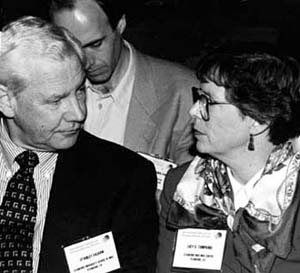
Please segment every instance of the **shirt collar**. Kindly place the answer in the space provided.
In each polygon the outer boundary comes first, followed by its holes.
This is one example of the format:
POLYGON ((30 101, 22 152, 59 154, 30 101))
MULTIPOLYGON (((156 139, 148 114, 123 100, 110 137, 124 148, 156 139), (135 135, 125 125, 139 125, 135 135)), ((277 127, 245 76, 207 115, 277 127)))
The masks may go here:
POLYGON ((102 98, 111 97, 115 103, 121 105, 119 106, 124 107, 126 106, 128 102, 126 99, 128 97, 126 91, 130 92, 129 91, 128 88, 118 88, 121 86, 127 86, 126 83, 130 82, 132 78, 130 77, 134 77, 135 73, 134 74, 136 61, 135 58, 134 49, 125 39, 124 41, 124 45, 128 48, 129 52, 129 63, 126 71, 120 82, 109 92, 105 94, 101 93, 101 91, 97 90, 93 85, 87 78, 86 83, 86 87, 88 88, 95 93, 96 93, 102 98))
MULTIPOLYGON (((16 156, 25 151, 27 150, 15 144, 10 138, 3 118, 2 117, 0 124, 0 148, 8 167, 11 168, 15 160, 16 156)), ((50 163, 51 165, 55 159, 56 161, 57 155, 57 153, 51 152, 47 152, 33 151, 38 154, 39 160, 39 165, 47 168, 50 163)))
POLYGON ((234 195, 238 193, 239 191, 243 189, 248 193, 250 193, 253 189, 254 188, 257 181, 261 178, 264 168, 261 168, 248 182, 244 185, 237 181, 234 177, 229 167, 227 167, 227 171, 231 184, 234 194, 234 195))
POLYGON ((7 131, 3 118, 1 119, 0 130, 0 143, 1 151, 3 155, 4 159, 9 167, 10 167, 13 165, 15 157, 19 154, 26 150, 14 144, 10 138, 7 131))

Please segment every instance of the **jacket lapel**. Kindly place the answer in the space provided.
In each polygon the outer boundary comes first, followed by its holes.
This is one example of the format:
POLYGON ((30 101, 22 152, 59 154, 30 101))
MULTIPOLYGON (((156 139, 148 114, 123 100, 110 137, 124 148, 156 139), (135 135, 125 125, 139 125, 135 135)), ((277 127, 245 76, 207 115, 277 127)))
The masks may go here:
POLYGON ((61 249, 57 249, 57 245, 66 246, 74 242, 75 239, 79 239, 85 232, 84 227, 87 220, 84 215, 89 215, 89 213, 79 206, 76 202, 76 197, 80 195, 80 188, 78 185, 74 185, 74 181, 79 181, 78 183, 85 180, 78 171, 81 167, 76 165, 76 161, 71 160, 70 156, 66 156, 65 152, 61 152, 58 157, 51 190, 44 229, 40 255, 39 270, 38 272, 47 273, 57 269, 55 272, 68 272, 63 247, 61 249), (73 194, 69 194, 71 190, 73 194))
POLYGON ((151 143, 156 133, 156 125, 151 118, 151 116, 155 111, 158 107, 159 103, 156 96, 155 92, 155 88, 152 81, 152 74, 151 67, 149 67, 149 64, 142 55, 134 51, 134 55, 136 62, 136 73, 133 88, 132 98, 130 103, 125 134, 125 138, 124 142, 125 146, 135 151, 144 150, 147 146, 149 151, 151 143))

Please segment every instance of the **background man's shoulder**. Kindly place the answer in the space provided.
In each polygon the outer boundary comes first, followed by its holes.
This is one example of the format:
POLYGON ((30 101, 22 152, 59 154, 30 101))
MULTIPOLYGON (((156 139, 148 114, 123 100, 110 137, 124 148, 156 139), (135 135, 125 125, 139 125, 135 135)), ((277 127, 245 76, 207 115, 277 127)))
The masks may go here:
POLYGON ((187 78, 191 80, 196 80, 196 76, 195 71, 194 71, 188 67, 180 63, 174 62, 164 59, 159 58, 144 54, 140 52, 137 52, 137 65, 139 66, 140 63, 144 63, 147 64, 148 68, 152 70, 152 72, 159 76, 160 78, 164 76, 165 75, 169 77, 174 78, 180 79, 181 78, 185 79, 187 78))

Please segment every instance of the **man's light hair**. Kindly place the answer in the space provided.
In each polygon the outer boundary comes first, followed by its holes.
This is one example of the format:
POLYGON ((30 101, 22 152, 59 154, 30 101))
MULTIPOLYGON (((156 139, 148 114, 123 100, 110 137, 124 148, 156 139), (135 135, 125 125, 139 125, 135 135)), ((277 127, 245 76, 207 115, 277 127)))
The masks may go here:
POLYGON ((62 62, 68 59, 75 58, 84 70, 86 59, 84 52, 81 47, 80 43, 70 32, 63 28, 56 26, 37 17, 27 16, 16 20, 3 27, 0 37, 0 84, 1 84, 7 87, 16 94, 21 91, 26 87, 26 79, 17 73, 15 68, 10 65, 10 58, 11 54, 17 51, 27 58, 38 59, 47 59, 62 62))

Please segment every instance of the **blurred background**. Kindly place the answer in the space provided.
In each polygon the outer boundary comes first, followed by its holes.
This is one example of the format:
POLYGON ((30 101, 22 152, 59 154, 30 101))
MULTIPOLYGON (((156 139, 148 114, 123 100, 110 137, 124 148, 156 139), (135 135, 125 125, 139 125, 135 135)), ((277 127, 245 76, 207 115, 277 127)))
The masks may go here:
MULTIPOLYGON (((240 41, 249 41, 269 44, 290 55, 300 60, 300 0, 147 0, 128 0, 127 11, 127 28, 124 37, 134 44, 136 48, 144 53, 182 63, 193 68, 201 56, 208 50, 229 42, 240 41)), ((36 15, 47 19, 47 0, 0 0, 1 6, 0 22, 2 26, 11 20, 24 15, 36 15)))

